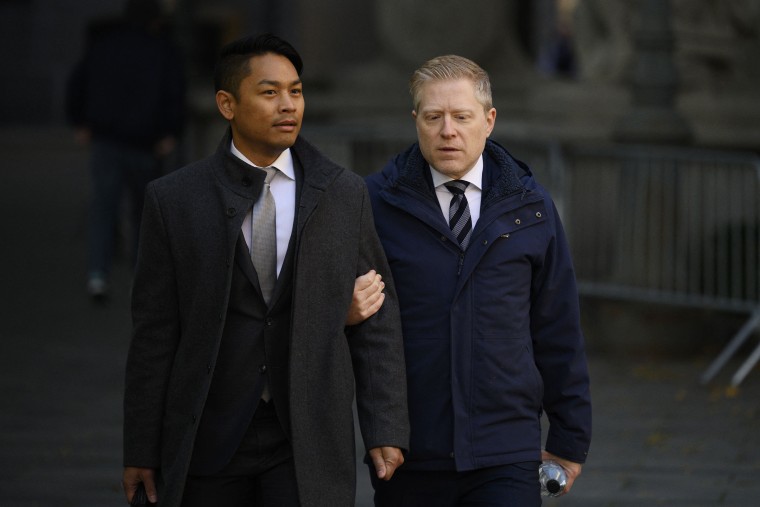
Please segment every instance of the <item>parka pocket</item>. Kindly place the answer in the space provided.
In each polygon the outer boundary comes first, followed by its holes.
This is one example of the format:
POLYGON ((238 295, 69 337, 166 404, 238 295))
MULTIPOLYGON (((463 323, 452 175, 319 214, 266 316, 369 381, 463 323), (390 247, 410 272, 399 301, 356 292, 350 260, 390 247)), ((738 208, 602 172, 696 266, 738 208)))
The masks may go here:
POLYGON ((500 219, 501 229, 500 239, 510 239, 513 234, 525 228, 539 224, 545 221, 547 217, 545 202, 541 199, 506 212, 500 219))

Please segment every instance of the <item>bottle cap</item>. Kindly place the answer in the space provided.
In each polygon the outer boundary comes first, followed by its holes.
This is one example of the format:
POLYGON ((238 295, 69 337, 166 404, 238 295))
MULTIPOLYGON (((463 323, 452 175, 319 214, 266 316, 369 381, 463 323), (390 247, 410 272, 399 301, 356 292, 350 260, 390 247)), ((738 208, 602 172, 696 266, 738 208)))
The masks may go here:
POLYGON ((546 488, 549 493, 554 494, 560 492, 561 488, 560 482, 555 479, 551 479, 546 482, 546 488))

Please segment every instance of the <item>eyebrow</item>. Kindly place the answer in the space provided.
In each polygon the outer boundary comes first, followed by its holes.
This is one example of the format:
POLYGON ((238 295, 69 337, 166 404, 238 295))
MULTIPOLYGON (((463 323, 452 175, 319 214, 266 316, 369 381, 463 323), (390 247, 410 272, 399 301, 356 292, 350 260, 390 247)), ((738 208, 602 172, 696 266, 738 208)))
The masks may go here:
MULTIPOLYGON (((281 86, 281 82, 274 80, 263 79, 256 84, 260 85, 281 86)), ((302 79, 297 79, 299 80, 292 81, 289 85, 289 86, 293 86, 297 85, 302 84, 302 79)))
POLYGON ((468 108, 459 108, 451 110, 447 110, 446 108, 438 107, 431 107, 427 108, 420 108, 419 113, 442 113, 445 111, 451 114, 471 113, 476 109, 468 108))

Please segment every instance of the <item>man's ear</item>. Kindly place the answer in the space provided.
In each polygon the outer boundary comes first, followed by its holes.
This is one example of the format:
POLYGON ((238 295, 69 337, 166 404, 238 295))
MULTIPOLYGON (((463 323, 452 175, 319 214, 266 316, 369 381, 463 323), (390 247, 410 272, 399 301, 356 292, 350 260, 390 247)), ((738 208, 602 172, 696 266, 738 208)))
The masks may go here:
POLYGON ((492 107, 489 111, 486 112, 486 135, 489 137, 493 130, 495 125, 496 113, 496 109, 492 107))
POLYGON ((223 90, 219 90, 216 94, 216 100, 217 106, 220 112, 225 119, 229 121, 234 118, 235 108, 236 103, 235 98, 232 94, 228 92, 223 90))

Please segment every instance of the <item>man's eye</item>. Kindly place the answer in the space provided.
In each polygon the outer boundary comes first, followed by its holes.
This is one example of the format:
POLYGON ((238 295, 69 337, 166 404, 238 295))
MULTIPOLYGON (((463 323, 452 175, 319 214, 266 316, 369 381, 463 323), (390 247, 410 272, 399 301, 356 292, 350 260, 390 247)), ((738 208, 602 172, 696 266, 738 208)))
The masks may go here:
POLYGON ((294 89, 290 92, 294 95, 301 95, 302 93, 302 89, 294 89))

